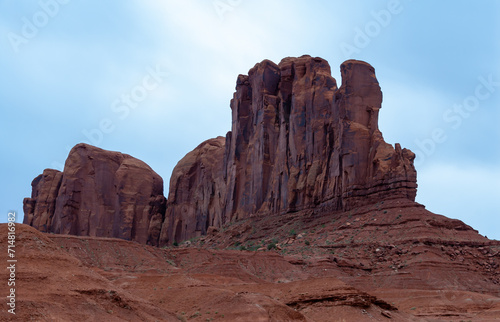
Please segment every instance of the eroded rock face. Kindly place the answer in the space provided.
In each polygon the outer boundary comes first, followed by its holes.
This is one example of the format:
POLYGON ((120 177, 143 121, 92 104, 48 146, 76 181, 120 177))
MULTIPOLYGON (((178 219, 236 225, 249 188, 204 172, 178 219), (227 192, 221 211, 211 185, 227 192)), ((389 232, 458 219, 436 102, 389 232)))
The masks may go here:
POLYGON ((336 93, 334 109, 338 110, 340 123, 339 130, 341 141, 335 149, 340 151, 340 157, 338 163, 342 168, 339 178, 342 185, 342 192, 335 197, 341 196, 342 210, 374 203, 382 199, 405 197, 413 201, 416 196, 416 171, 413 165, 414 153, 407 149, 402 149, 397 142, 395 148, 385 142, 378 128, 378 115, 382 100, 382 95, 373 67, 362 61, 348 60, 341 65, 341 73, 343 84, 336 93))
POLYGON ((83 236, 113 237, 136 241, 145 244, 158 245, 161 228, 164 218, 166 202, 163 193, 163 179, 144 162, 125 154, 104 150, 85 144, 78 144, 71 150, 65 164, 64 172, 47 169, 31 183, 33 187, 32 197, 24 200, 25 223, 45 232, 83 236))
POLYGON ((170 182, 170 189, 168 197, 166 214, 162 229, 160 244, 165 244, 169 242, 180 241, 206 234, 209 226, 220 227, 224 222, 223 215, 225 206, 226 186, 223 172, 224 166, 221 161, 224 155, 225 138, 219 137, 204 142, 191 152, 186 155, 174 168, 170 182))
POLYGON ((387 144, 378 128, 378 115, 382 100, 382 93, 373 68, 365 62, 350 60, 341 65, 342 84, 339 89, 328 64, 324 59, 303 56, 299 58, 284 58, 279 65, 267 60, 257 64, 245 75, 239 75, 231 104, 232 114, 232 129, 226 136, 225 143, 219 138, 216 144, 209 140, 187 155, 175 169, 171 181, 167 214, 162 233, 162 243, 178 241, 204 234, 207 226, 218 226, 227 222, 257 215, 290 212, 320 206, 329 211, 342 211, 392 198, 407 198, 414 201, 416 193, 416 172, 413 164, 414 154, 409 150, 387 144), (205 205, 217 205, 216 209, 205 205))
POLYGON ((24 198, 24 223, 28 224, 41 231, 48 231, 51 224, 55 209, 56 200, 62 180, 62 172, 52 169, 45 169, 42 174, 36 177, 32 182, 32 193, 31 198, 24 198))
POLYGON ((226 136, 205 141, 181 160, 174 169, 170 182, 170 189, 167 203, 163 195, 162 179, 146 164, 128 155, 103 150, 83 144, 77 145, 70 153, 63 173, 53 170, 47 170, 33 181, 33 195, 24 202, 25 222, 43 231, 65 234, 114 237, 157 245, 165 245, 206 234, 209 227, 219 227, 231 221, 257 216, 279 214, 319 207, 326 213, 344 211, 389 199, 404 198, 414 201, 416 193, 416 172, 413 165, 414 155, 411 151, 387 144, 378 128, 378 115, 382 100, 382 94, 373 67, 365 62, 350 60, 341 65, 342 84, 339 89, 331 73, 329 64, 321 58, 304 56, 297 58, 285 58, 278 65, 268 60, 256 64, 247 75, 239 75, 231 104, 232 114, 232 129, 226 136))

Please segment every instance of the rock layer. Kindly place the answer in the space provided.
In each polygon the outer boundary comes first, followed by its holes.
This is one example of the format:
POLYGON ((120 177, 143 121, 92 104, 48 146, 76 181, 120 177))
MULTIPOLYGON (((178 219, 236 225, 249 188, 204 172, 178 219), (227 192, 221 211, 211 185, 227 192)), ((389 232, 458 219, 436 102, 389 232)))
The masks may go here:
POLYGON ((342 85, 339 89, 327 63, 324 59, 303 56, 299 58, 284 58, 279 65, 267 60, 257 64, 245 75, 239 75, 231 104, 232 114, 232 129, 226 136, 225 143, 219 137, 216 144, 210 140, 202 144, 180 161, 171 180, 167 215, 162 231, 161 244, 190 238, 205 233, 207 227, 257 215, 285 213, 320 206, 329 211, 342 211, 392 198, 407 198, 413 201, 416 194, 416 172, 413 164, 414 154, 409 150, 387 144, 378 128, 378 115, 382 100, 382 94, 373 67, 364 62, 353 60, 346 61, 341 66, 342 85))
POLYGON ((163 182, 161 177, 142 161, 125 154, 103 150, 86 144, 78 144, 71 150, 65 164, 64 172, 48 169, 34 180, 32 184, 33 189, 31 198, 24 198, 24 222, 44 232, 82 236, 115 237, 147 244, 158 245, 161 227, 164 219, 166 201, 163 195, 163 182))

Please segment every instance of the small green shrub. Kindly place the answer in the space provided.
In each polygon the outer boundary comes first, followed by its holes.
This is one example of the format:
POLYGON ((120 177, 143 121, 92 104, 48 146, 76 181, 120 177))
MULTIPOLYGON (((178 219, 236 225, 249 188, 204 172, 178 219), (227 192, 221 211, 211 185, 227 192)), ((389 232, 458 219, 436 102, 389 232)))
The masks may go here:
POLYGON ((203 315, 198 311, 194 313, 194 314, 190 316, 190 318, 194 318, 203 315))
POLYGON ((276 244, 274 243, 270 243, 269 245, 268 243, 267 249, 269 250, 276 249, 276 244))

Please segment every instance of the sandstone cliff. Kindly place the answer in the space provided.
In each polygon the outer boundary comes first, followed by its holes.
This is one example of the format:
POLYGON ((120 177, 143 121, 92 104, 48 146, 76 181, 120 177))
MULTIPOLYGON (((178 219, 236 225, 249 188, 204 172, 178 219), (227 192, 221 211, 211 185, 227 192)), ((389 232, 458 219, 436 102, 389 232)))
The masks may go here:
POLYGON ((378 128, 378 115, 382 100, 382 93, 373 68, 365 62, 350 60, 341 65, 342 86, 338 89, 336 81, 331 75, 330 66, 324 59, 307 56, 296 58, 285 58, 278 65, 268 60, 256 64, 247 75, 239 75, 231 104, 232 114, 232 129, 226 136, 225 142, 220 139, 207 141, 185 157, 175 169, 171 181, 167 214, 162 231, 161 244, 203 235, 209 225, 219 226, 230 221, 265 214, 277 214, 320 206, 328 211, 343 211, 387 199, 404 197, 414 201, 416 193, 416 172, 413 164, 414 154, 396 144, 395 148, 385 142, 378 128), (179 200, 178 195, 190 196, 179 200))
POLYGON ((77 145, 70 153, 63 173, 53 170, 47 170, 33 181, 33 195, 24 201, 25 222, 43 231, 64 234, 115 237, 156 245, 165 245, 206 234, 209 226, 220 227, 229 222, 256 216, 279 214, 320 207, 324 213, 343 211, 389 199, 404 198, 414 201, 416 193, 416 172, 413 165, 414 154, 409 150, 387 144, 378 128, 378 115, 382 100, 382 93, 373 68, 365 62, 350 60, 341 65, 342 84, 339 89, 331 73, 329 64, 321 58, 303 56, 298 58, 285 58, 278 65, 268 60, 256 64, 247 75, 239 75, 231 104, 232 114, 232 129, 226 136, 206 141, 184 157, 174 169, 170 182, 170 189, 167 203, 163 195, 161 178, 143 162, 124 154, 106 151, 83 144, 77 145))
POLYGON ((136 241, 145 244, 158 245, 161 225, 164 220, 165 208, 165 199, 163 195, 163 179, 143 162, 126 154, 108 151, 84 144, 78 144, 71 150, 65 164, 64 172, 47 169, 32 182, 32 197, 24 199, 24 222, 44 232, 82 236, 113 237, 136 241))

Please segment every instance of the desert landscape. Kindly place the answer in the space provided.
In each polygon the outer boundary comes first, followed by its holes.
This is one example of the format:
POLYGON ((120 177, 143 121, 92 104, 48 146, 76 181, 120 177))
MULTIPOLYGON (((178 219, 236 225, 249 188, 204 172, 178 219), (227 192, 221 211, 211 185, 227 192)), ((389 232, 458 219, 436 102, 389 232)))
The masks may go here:
MULTIPOLYGON (((232 123, 230 132, 202 143, 178 162, 170 178, 169 191, 164 195, 162 178, 144 162, 124 153, 104 150, 84 143, 73 146, 62 171, 47 169, 32 181, 32 195, 24 200, 24 224, 16 224, 16 315, 3 310, 1 319, 7 321, 489 321, 500 320, 500 241, 488 239, 464 222, 431 212, 415 201, 417 190, 417 171, 414 165, 415 154, 408 149, 386 143, 378 126, 378 118, 382 105, 382 93, 372 65, 358 60, 348 60, 340 65, 341 80, 334 79, 328 62, 322 58, 305 55, 300 57, 287 57, 277 64, 267 59, 258 63, 244 75, 237 75, 236 90, 231 101, 232 123)), ((1 252, 7 253, 9 224, 0 224, 1 252)), ((4 269, 1 280, 9 280, 9 271, 4 269)))

